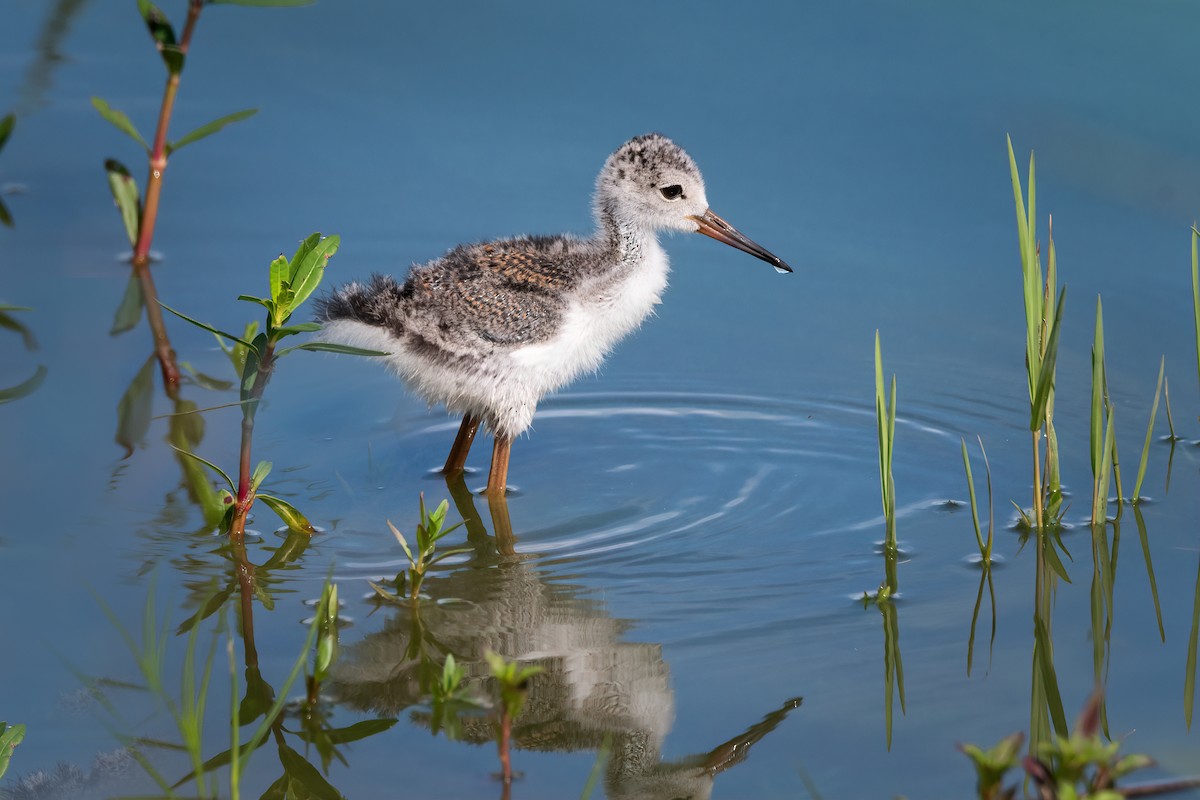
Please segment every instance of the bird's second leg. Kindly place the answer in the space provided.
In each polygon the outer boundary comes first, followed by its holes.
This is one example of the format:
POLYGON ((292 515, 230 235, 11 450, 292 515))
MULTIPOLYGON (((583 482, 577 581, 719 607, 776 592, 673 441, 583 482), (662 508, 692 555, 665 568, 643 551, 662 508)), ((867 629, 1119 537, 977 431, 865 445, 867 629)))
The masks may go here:
POLYGON ((487 493, 489 497, 502 497, 505 493, 508 467, 512 441, 511 437, 497 434, 495 438, 490 472, 487 487, 487 493))
POLYGON ((469 451, 480 424, 480 418, 468 413, 464 417, 443 469, 444 474, 451 475, 463 471, 469 451))

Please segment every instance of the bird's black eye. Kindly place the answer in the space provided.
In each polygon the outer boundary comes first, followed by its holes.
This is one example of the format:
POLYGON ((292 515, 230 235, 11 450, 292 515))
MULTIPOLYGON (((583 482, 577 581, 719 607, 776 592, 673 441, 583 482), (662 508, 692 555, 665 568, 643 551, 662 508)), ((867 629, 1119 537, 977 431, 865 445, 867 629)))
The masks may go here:
POLYGON ((682 186, 676 184, 668 186, 662 187, 660 191, 663 197, 668 200, 672 200, 680 198, 683 194, 682 186))

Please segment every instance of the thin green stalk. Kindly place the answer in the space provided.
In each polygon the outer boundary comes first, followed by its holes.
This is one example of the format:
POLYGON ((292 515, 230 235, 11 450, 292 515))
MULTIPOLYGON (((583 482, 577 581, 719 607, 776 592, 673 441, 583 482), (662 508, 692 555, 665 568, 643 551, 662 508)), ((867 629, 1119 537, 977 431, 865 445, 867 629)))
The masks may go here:
POLYGON ((988 536, 985 544, 982 534, 981 526, 979 521, 977 500, 972 472, 969 458, 964 440, 960 440, 965 471, 967 479, 971 512, 974 529, 981 557, 985 566, 991 562, 994 528, 994 511, 991 484, 990 468, 981 437, 977 437, 985 463, 985 468, 987 475, 987 485, 989 505, 988 536))
POLYGON ((240 693, 233 635, 230 631, 227 640, 227 650, 230 670, 231 734, 230 765, 230 792, 231 800, 240 800, 241 761, 240 756, 240 704, 239 699, 240 693))
POLYGON ((1200 230, 1194 224, 1192 228, 1191 252, 1192 272, 1193 303, 1198 377, 1200 377, 1200 250, 1197 245, 1200 241, 1200 230))
POLYGON ((896 546, 894 480, 892 470, 892 461, 895 424, 896 378, 892 375, 890 394, 890 400, 885 394, 879 331, 875 335, 875 376, 877 423, 881 495, 886 527, 886 547, 894 551, 896 546))
POLYGON ((1173 416, 1170 402, 1169 387, 1169 377, 1164 376, 1163 391, 1164 402, 1168 424, 1169 432, 1169 439, 1173 445, 1175 442, 1181 439, 1176 433, 1173 421, 1173 416))
POLYGON ((1145 438, 1134 488, 1132 501, 1135 505, 1141 498, 1141 489, 1145 475, 1154 425, 1163 387, 1165 374, 1165 354, 1160 361, 1160 369, 1158 377, 1155 396, 1145 438))

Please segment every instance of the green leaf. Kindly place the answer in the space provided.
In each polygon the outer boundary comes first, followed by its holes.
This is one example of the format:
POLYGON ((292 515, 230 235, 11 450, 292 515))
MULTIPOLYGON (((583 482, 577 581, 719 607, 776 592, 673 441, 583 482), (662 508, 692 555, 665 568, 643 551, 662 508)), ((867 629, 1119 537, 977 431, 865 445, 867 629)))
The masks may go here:
POLYGON ((410 563, 415 566, 417 562, 403 534, 388 520, 386 522, 389 528, 403 549, 410 563))
MULTIPOLYGON (((279 759, 289 778, 301 784, 307 792, 307 796, 319 800, 341 800, 343 796, 322 776, 318 770, 298 753, 284 744, 279 744, 279 759)), ((293 789, 288 792, 288 797, 299 796, 293 789)))
POLYGON ((93 96, 91 102, 98 112, 108 121, 120 130, 128 135, 140 144, 149 153, 150 147, 127 116, 122 112, 111 108, 103 99, 93 96))
POLYGON ((8 210, 7 206, 0 199, 0 223, 8 227, 13 227, 13 220, 11 214, 8 210))
POLYGON ((5 389, 0 389, 0 404, 10 402, 21 398, 27 396, 37 390, 43 381, 47 373, 47 368, 39 364, 33 376, 18 385, 5 389))
POLYGON ((276 329, 274 333, 277 340, 292 335, 303 333, 313 332, 321 330, 322 326, 320 323, 312 322, 305 322, 276 329))
POLYGON ((126 449, 126 458, 142 442, 149 428, 152 407, 153 367, 156 359, 153 353, 144 363, 125 392, 118 404, 118 426, 115 436, 115 441, 126 449))
POLYGON ((257 498, 266 504, 292 531, 311 534, 316 532, 315 528, 301 512, 289 503, 277 497, 265 494, 258 494, 257 498))
POLYGON ((115 314, 112 326, 109 333, 112 337, 130 330, 136 326, 140 319, 144 301, 142 287, 137 275, 131 271, 122 300, 115 314))
POLYGON ((0 150, 2 150, 10 136, 15 124, 16 119, 15 114, 11 113, 0 119, 0 150))
POLYGON ((140 198, 137 183, 125 166, 115 159, 106 159, 105 167, 111 192, 118 208, 131 246, 136 246, 141 216, 140 198))
POLYGON ((1160 369, 1158 377, 1156 391, 1139 464, 1133 495, 1133 503, 1137 503, 1141 497, 1141 489, 1145 475, 1153 430, 1161 398, 1165 373, 1165 354, 1160 358, 1160 369))
POLYGON ((255 345, 241 338, 215 328, 205 323, 196 320, 183 314, 158 300, 159 305, 166 310, 178 317, 196 326, 232 341, 237 342, 253 350, 255 345))
POLYGON ((1058 348, 1059 334, 1065 299, 1066 286, 1060 290, 1054 322, 1047 340, 1045 355, 1037 380, 1036 391, 1031 407, 1032 412, 1030 426, 1030 431, 1036 431, 1040 429, 1040 422, 1044 417, 1050 394, 1053 388, 1058 348))
POLYGON ((293 291, 293 296, 284 311, 286 315, 291 313, 303 303, 319 285, 327 262, 336 252, 340 245, 340 237, 333 234, 321 240, 319 232, 308 237, 298 250, 290 265, 290 275, 287 286, 293 291))
MULTIPOLYGON (((26 727, 23 723, 10 726, 4 722, 0 722, 0 778, 4 775, 9 766, 11 757, 15 749, 24 739, 26 732, 26 727)), ((0 138, 0 144, 2 144, 2 138, 0 138)))
POLYGON ((350 355, 369 356, 387 356, 391 353, 326 342, 310 342, 285 349, 277 352, 277 358, 296 350, 321 351, 350 355))
POLYGON ((251 490, 256 491, 263 481, 271 471, 273 466, 272 462, 262 460, 256 465, 252 473, 251 480, 251 490))
MULTIPOLYGON (((321 733, 334 745, 344 744, 364 739, 390 729, 397 723, 397 719, 382 718, 361 721, 344 728, 328 730, 321 733)), ((298 734, 302 740, 311 742, 314 738, 306 731, 302 731, 298 734)))
POLYGON ((271 299, 277 304, 280 302, 280 297, 284 286, 290 278, 289 264, 285 255, 281 254, 271 262, 269 269, 269 282, 271 299))
POLYGON ((181 148, 213 134, 230 124, 246 119, 257 113, 258 109, 252 108, 236 112, 208 123, 192 131, 176 141, 166 145, 166 151, 168 155, 181 148))
POLYGON ((226 473, 213 463, 191 452, 172 446, 178 452, 187 457, 195 460, 208 467, 224 479, 231 491, 236 491, 236 486, 230 477, 226 473))
POLYGON ((212 391, 227 391, 233 387, 233 382, 216 378, 205 374, 195 370, 189 362, 180 362, 179 366, 186 370, 191 377, 196 383, 203 388, 212 391))
POLYGON ((184 55, 177 45, 174 32, 165 15, 152 3, 148 0, 137 0, 140 12, 170 74, 177 74, 182 70, 184 62, 184 55))

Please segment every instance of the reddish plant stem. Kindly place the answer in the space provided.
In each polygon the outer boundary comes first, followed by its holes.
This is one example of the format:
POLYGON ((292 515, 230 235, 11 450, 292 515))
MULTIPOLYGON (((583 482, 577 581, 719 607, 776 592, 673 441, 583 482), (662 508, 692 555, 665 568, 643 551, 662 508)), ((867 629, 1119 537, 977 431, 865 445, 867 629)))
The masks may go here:
POLYGON ((252 471, 252 441, 256 411, 274 368, 274 354, 276 343, 272 340, 267 344, 257 368, 257 374, 246 405, 244 406, 241 433, 238 488, 234 514, 230 530, 230 537, 235 547, 241 547, 243 542, 246 520, 255 498, 255 493, 251 485, 252 471))
POLYGON ((500 723, 500 738, 498 744, 499 756, 502 769, 502 780, 506 786, 511 784, 513 779, 510 754, 511 744, 511 732, 512 720, 506 710, 502 712, 500 723))
MULTIPOLYGON (((170 343, 150 268, 150 252, 154 234, 161 195, 163 175, 167 165, 167 134, 180 79, 180 73, 170 73, 167 80, 149 160, 149 170, 142 216, 132 259, 132 266, 141 286, 148 319, 153 335, 156 355, 160 363, 164 385, 168 395, 174 398, 178 390, 180 379, 175 353, 170 343)), ((203 7, 203 0, 190 0, 187 20, 178 48, 185 56, 203 7)))

